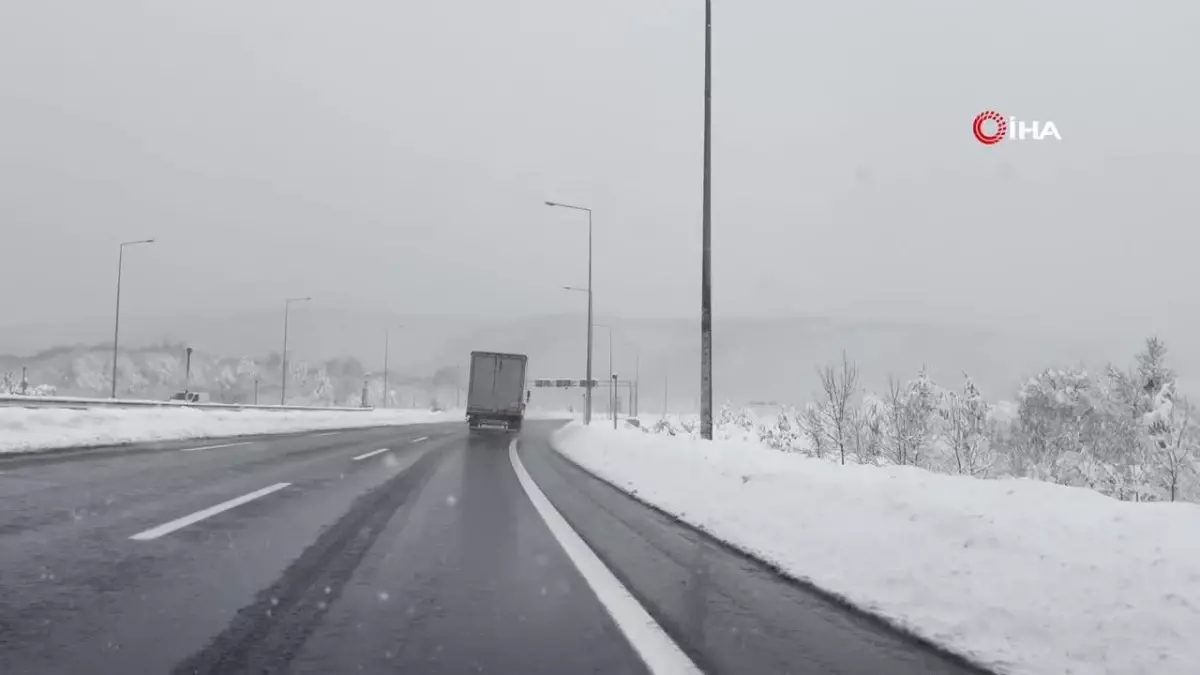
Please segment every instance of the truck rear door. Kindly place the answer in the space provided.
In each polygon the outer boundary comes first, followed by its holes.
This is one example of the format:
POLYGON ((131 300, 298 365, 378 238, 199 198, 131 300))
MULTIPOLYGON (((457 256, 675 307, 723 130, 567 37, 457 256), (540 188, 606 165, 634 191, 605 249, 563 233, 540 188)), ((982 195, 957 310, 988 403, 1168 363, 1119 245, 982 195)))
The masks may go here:
POLYGON ((494 354, 484 353, 473 353, 468 394, 468 410, 499 411, 494 394, 496 379, 498 357, 494 354))
POLYGON ((495 389, 497 401, 501 409, 512 412, 518 412, 522 409, 525 381, 525 358, 517 355, 506 355, 497 359, 498 365, 495 378, 495 389))

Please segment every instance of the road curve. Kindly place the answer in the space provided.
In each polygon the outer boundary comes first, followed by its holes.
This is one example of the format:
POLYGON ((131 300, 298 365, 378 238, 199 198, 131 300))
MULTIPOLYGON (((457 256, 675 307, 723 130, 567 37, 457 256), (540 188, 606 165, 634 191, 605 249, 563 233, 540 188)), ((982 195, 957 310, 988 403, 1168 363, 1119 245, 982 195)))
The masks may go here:
MULTIPOLYGON (((468 435, 463 424, 437 424, 239 439, 180 442, 48 456, 0 459, 0 672, 9 673, 530 673, 648 673, 647 666, 530 500, 512 466, 506 434, 468 435)), ((530 422, 518 442, 520 462, 558 512, 697 666, 710 673, 933 674, 978 672, 819 597, 591 477, 550 450, 547 439, 556 423, 530 422)))

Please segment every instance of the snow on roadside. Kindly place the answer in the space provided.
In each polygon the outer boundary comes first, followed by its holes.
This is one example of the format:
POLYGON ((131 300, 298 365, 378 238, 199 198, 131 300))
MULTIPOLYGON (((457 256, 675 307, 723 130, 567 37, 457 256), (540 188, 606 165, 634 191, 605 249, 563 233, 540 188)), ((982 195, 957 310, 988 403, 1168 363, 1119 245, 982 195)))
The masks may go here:
POLYGON ((190 409, 181 407, 64 409, 60 408, 4 408, 0 409, 0 454, 26 452, 77 446, 90 446, 253 434, 286 433, 331 429, 453 421, 463 421, 463 411, 391 410, 375 410, 367 412, 325 411, 221 410, 190 409))
POLYGON ((526 410, 525 417, 526 420, 559 420, 582 419, 580 414, 567 411, 560 411, 544 409, 531 408, 526 410))
POLYGON ((1200 505, 1179 503, 1127 503, 1088 490, 1025 480, 986 480, 936 474, 911 467, 840 466, 748 442, 699 440, 572 424, 557 432, 553 445, 562 453, 604 479, 742 549, 929 640, 1007 675, 1180 675, 1196 673, 1200 655, 1200 565, 1200 505))

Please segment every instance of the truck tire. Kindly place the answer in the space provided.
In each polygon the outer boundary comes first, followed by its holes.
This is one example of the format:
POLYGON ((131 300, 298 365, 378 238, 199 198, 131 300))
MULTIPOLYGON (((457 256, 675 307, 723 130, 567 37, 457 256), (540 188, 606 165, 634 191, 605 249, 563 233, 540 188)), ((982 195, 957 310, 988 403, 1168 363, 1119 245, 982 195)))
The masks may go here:
POLYGON ((523 420, 519 418, 515 418, 510 420, 508 424, 508 429, 511 431, 520 431, 521 429, 523 420))

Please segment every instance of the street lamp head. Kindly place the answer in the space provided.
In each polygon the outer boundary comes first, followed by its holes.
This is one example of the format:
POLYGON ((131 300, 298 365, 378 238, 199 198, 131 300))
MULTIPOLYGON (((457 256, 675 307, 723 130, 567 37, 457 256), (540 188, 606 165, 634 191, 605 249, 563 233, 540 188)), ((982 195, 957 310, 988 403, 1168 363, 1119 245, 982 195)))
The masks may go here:
POLYGON ((552 207, 558 206, 558 204, 552 201, 544 201, 545 205, 552 207))

